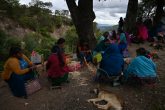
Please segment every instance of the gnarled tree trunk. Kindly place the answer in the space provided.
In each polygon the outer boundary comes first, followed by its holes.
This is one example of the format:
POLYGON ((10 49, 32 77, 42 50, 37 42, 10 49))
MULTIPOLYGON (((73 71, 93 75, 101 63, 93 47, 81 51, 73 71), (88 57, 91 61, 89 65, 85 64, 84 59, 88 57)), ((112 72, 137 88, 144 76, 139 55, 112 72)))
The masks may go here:
POLYGON ((130 33, 134 32, 136 23, 137 12, 138 8, 138 0, 129 0, 128 5, 126 16, 125 27, 124 25, 125 31, 130 33))
POLYGON ((66 0, 67 5, 71 14, 72 19, 74 24, 76 28, 77 33, 79 37, 79 41, 82 42, 87 42, 92 50, 95 47, 96 43, 96 39, 94 35, 93 28, 93 20, 95 19, 95 15, 93 11, 93 0, 79 0, 78 2, 78 6, 75 1, 76 0, 66 0))

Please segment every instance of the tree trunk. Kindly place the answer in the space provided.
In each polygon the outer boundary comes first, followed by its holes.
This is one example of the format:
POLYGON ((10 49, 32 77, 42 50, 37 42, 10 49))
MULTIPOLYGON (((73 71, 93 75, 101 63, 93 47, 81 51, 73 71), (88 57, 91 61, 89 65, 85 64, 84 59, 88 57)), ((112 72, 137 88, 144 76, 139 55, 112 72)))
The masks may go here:
POLYGON ((128 5, 126 16, 125 26, 124 27, 126 32, 133 33, 135 29, 136 24, 136 20, 138 7, 138 0, 129 0, 128 5))
POLYGON ((156 3, 156 8, 157 6, 156 10, 156 14, 154 18, 154 25, 155 25, 160 22, 160 21, 163 15, 164 16, 165 16, 165 12, 164 12, 163 8, 165 4, 165 1, 163 0, 157 0, 156 3))
POLYGON ((95 47, 96 43, 96 39, 94 35, 93 26, 93 20, 95 19, 95 15, 93 11, 93 0, 80 0, 78 1, 78 5, 76 5, 75 0, 66 0, 67 6, 68 4, 69 11, 70 11, 73 22, 76 28, 77 33, 79 37, 79 41, 82 42, 87 42, 92 50, 95 47))

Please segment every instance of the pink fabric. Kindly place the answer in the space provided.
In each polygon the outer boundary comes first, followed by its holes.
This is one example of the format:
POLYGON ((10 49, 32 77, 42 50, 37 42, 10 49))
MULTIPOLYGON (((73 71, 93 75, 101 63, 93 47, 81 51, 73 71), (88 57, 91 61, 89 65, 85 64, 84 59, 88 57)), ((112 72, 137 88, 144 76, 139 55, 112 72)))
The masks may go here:
MULTIPOLYGON (((57 54, 54 53, 50 55, 48 59, 47 65, 48 69, 47 72, 49 77, 56 78, 60 77, 69 72, 69 68, 66 66, 62 67, 60 66, 60 62, 58 58, 57 54)), ((63 54, 63 56, 65 62, 65 58, 63 54)))
POLYGON ((139 39, 144 40, 144 41, 148 39, 148 31, 146 27, 147 26, 141 25, 139 26, 138 27, 138 35, 139 39))
POLYGON ((81 66, 80 62, 75 62, 73 63, 72 63, 68 65, 69 69, 71 72, 79 70, 81 67, 81 66))

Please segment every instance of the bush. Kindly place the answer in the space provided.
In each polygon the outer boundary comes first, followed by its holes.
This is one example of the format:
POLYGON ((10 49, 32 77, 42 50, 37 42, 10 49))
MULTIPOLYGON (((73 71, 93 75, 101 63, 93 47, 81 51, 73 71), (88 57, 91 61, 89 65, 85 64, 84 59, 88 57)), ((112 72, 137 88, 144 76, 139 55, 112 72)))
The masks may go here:
POLYGON ((7 35, 4 31, 0 30, 0 45, 1 43, 0 50, 0 72, 3 68, 3 65, 5 60, 7 60, 10 48, 13 46, 20 46, 21 44, 21 40, 19 38, 12 36, 7 35))
POLYGON ((46 28, 41 28, 39 31, 40 34, 44 37, 50 38, 51 36, 49 32, 48 33, 48 28, 44 27, 46 28))
POLYGON ((19 21, 19 22, 23 27, 27 27, 31 29, 32 30, 37 31, 39 26, 38 27, 38 23, 37 19, 33 18, 35 17, 21 16, 23 17, 20 17, 18 21, 19 21))
POLYGON ((56 39, 50 38, 52 37, 48 38, 42 37, 40 45, 36 48, 35 47, 35 52, 36 50, 39 54, 43 54, 45 61, 47 59, 51 52, 51 49, 52 47, 55 43, 56 39))
POLYGON ((26 35, 23 40, 25 43, 25 50, 26 50, 31 53, 33 50, 39 46, 40 38, 41 36, 39 34, 33 33, 29 33, 31 34, 26 35))
POLYGON ((2 43, 1 44, 0 52, 1 54, 1 58, 2 60, 6 60, 9 52, 10 48, 14 46, 21 46, 21 40, 19 38, 10 36, 6 36, 2 37, 4 38, 2 43))
POLYGON ((65 37, 66 41, 66 52, 70 52, 68 53, 72 52, 75 52, 77 44, 78 39, 78 35, 77 35, 75 27, 71 27, 66 33, 65 37))
POLYGON ((55 16, 55 19, 54 17, 56 27, 59 28, 62 26, 62 20, 61 16, 55 16))

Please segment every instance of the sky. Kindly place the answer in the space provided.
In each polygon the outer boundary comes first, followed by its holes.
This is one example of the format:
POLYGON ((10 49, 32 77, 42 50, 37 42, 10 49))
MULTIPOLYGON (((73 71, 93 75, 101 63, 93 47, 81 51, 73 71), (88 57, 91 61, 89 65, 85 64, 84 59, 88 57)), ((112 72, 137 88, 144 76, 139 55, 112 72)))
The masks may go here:
MULTIPOLYGON (((93 0, 93 4, 94 10, 96 17, 96 19, 94 21, 100 24, 114 25, 118 24, 119 18, 122 17, 124 18, 125 17, 127 8, 128 0, 105 0, 107 1, 101 0, 99 3, 99 0, 93 0)), ((51 11, 58 10, 64 10, 62 9, 68 10, 68 8, 66 4, 66 1, 64 0, 42 0, 40 1, 48 2, 52 2, 53 6, 51 9, 53 10, 51 11)), ((27 4, 32 0, 20 0, 20 3, 23 4, 27 4)))

